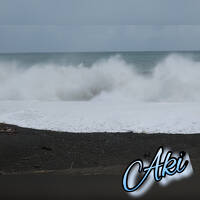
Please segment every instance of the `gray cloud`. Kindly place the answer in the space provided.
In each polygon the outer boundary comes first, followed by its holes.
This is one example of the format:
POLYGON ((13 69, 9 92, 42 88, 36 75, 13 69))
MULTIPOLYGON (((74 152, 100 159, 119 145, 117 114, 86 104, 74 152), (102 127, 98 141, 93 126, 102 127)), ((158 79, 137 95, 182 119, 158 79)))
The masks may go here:
POLYGON ((13 0, 0 0, 0 52, 39 52, 82 51, 116 51, 159 50, 199 50, 200 44, 200 1, 198 0, 13 0))
POLYGON ((199 35, 200 37, 200 26, 183 25, 175 26, 141 26, 131 25, 129 26, 0 26, 0 52, 57 52, 64 51, 62 52, 71 51, 137 51, 137 50, 141 51, 145 50, 149 51, 154 50, 199 50, 200 44, 199 35))
POLYGON ((199 13, 200 4, 200 0, 13 0, 0 0, 0 25, 142 25, 195 25, 200 24, 200 11, 199 13))

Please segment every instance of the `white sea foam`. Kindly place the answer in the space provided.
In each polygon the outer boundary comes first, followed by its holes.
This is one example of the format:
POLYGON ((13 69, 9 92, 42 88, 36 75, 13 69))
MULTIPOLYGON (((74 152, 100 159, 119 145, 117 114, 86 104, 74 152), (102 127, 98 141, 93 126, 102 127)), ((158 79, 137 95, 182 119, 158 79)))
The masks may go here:
POLYGON ((30 67, 21 67, 16 62, 12 63, 0 63, 0 100, 36 100, 49 101, 53 100, 60 101, 71 101, 106 100, 110 101, 117 100, 128 100, 140 102, 200 102, 200 63, 178 55, 171 55, 159 63, 152 69, 152 73, 148 75, 138 73, 135 66, 127 63, 119 56, 115 56, 105 60, 101 60, 95 63, 90 67, 83 66, 82 64, 77 66, 58 66, 54 64, 37 64, 30 67))
POLYGON ((90 68, 82 65, 76 66, 58 66, 51 64, 34 65, 30 67, 21 66, 16 62, 12 62, 0 63, 0 122, 8 123, 26 127, 76 132, 114 132, 119 131, 124 132, 129 131, 138 132, 157 133, 161 132, 168 133, 200 133, 200 63, 177 55, 171 55, 159 63, 152 69, 152 73, 146 75, 139 73, 135 66, 128 64, 118 56, 96 62, 90 68))
POLYGON ((187 134, 192 133, 200 133, 200 103, 136 103, 128 102, 124 103, 120 102, 99 102, 95 101, 75 102, 53 101, 49 102, 33 101, 0 101, 0 122, 15 124, 20 126, 41 129, 48 129, 60 131, 79 132, 127 132, 127 131, 151 133, 183 133, 187 134))

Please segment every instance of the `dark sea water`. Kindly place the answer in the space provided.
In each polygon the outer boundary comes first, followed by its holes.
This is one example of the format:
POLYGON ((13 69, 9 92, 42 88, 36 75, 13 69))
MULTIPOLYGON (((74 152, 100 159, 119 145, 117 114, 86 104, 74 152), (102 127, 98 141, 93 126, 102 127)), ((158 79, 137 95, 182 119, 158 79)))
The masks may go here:
POLYGON ((121 57, 124 61, 130 64, 134 64, 137 67, 142 71, 147 71, 151 68, 155 66, 159 62, 160 62, 168 56, 174 54, 193 59, 195 61, 200 61, 200 51, 194 51, 172 52, 160 52, 154 51, 156 52, 94 52, 72 53, 28 53, 6 54, 0 54, 0 62, 15 62, 22 66, 29 67, 38 64, 45 64, 49 63, 57 65, 72 65, 76 66, 82 64, 87 67, 89 67, 96 62, 102 59, 109 59, 109 58, 117 55, 121 57))

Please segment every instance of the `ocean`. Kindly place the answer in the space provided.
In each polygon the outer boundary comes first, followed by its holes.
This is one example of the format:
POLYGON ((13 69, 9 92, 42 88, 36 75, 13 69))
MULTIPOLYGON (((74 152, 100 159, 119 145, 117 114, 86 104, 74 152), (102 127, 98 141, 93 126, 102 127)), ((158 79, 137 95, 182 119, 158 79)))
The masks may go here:
POLYGON ((82 101, 95 100, 99 99, 122 100, 130 99, 134 101, 151 102, 171 102, 200 101, 200 95, 198 92, 200 88, 200 82, 199 78, 200 72, 200 52, 118 52, 116 53, 47 53, 25 54, 0 54, 0 100, 40 100, 49 101, 53 100, 68 101, 82 101))
POLYGON ((73 53, 43 53, 9 54, 0 54, 0 122, 4 122, 18 125, 26 127, 76 132, 106 132, 125 131, 156 133, 158 132, 175 133, 199 133, 200 127, 200 77, 200 52, 194 52, 127 52, 73 53))

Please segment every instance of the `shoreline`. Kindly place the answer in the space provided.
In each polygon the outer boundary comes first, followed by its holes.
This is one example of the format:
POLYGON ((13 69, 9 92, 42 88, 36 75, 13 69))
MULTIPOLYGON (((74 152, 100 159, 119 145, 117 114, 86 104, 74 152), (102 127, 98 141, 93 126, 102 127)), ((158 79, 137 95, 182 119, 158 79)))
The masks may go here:
POLYGON ((161 187, 155 183, 149 192, 140 199, 188 199, 189 195, 193 199, 199 199, 200 157, 199 155, 200 151, 200 134, 160 134, 114 133, 71 133, 23 128, 17 126, 0 123, 0 173, 1 177, 0 184, 1 189, 0 194, 0 199, 95 199, 132 199, 122 190, 122 176, 126 167, 134 160, 138 159, 151 160, 154 156, 159 146, 163 146, 177 152, 186 151, 189 155, 195 173, 189 178, 179 181, 173 182, 166 187, 161 187))

